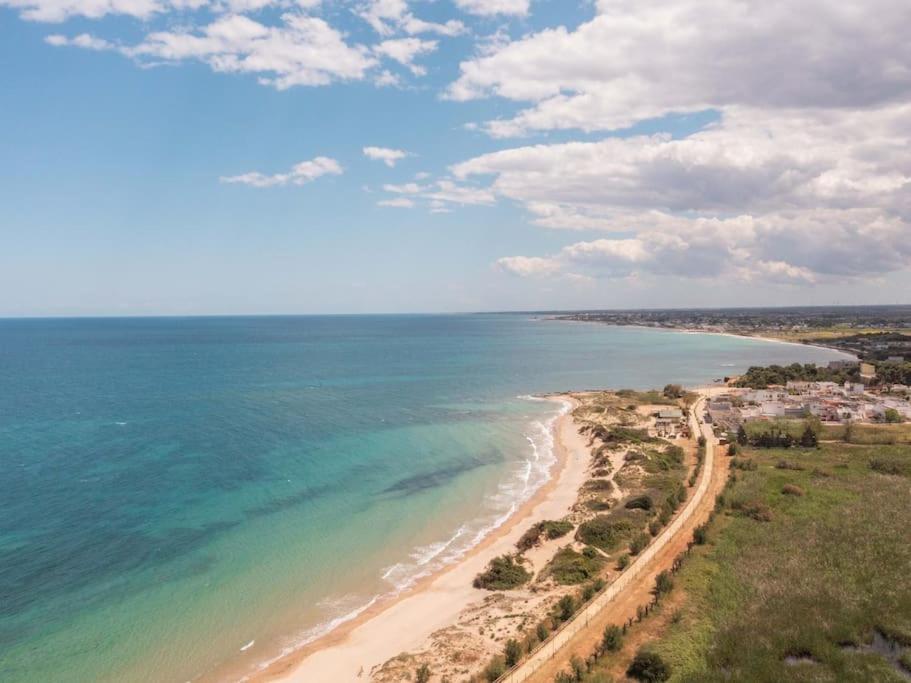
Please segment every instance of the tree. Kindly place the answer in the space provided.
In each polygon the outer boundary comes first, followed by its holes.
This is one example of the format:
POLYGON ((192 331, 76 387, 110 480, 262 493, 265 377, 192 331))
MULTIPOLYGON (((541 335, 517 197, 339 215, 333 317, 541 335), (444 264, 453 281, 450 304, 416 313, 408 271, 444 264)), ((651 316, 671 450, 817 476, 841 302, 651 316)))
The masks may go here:
POLYGON ((652 651, 640 649, 637 653, 626 672, 627 676, 631 678, 648 683, 659 683, 666 681, 670 678, 670 670, 668 666, 658 654, 652 651))
POLYGON ((543 622, 539 622, 536 628, 536 635, 539 641, 543 643, 547 639, 549 635, 549 630, 546 624, 542 621, 543 622))
POLYGON ((809 424, 807 424, 800 439, 800 446, 806 448, 816 448, 818 445, 818 438, 816 433, 809 424))
POLYGON ((740 446, 744 446, 748 445, 749 439, 745 427, 741 424, 738 429, 737 436, 737 442, 740 446))
POLYGON ((897 410, 893 408, 889 408, 885 410, 884 417, 886 423, 893 423, 891 424, 900 423, 903 421, 901 414, 897 410))
POLYGON ((667 384, 663 390, 663 394, 666 398, 673 399, 678 399, 684 397, 684 391, 681 385, 675 384, 667 384))
POLYGON ((416 683, 427 683, 430 681, 431 673, 429 666, 425 663, 420 666, 416 671, 415 675, 415 679, 416 683))
POLYGON ((522 654, 522 650, 519 642, 515 639, 509 639, 506 643, 504 650, 504 654, 506 666, 511 668, 519 662, 522 654))
POLYGON ((574 613, 576 609, 576 605, 573 596, 566 594, 558 601, 558 615, 561 621, 568 621, 574 613))
POLYGON ((673 587, 673 581, 669 572, 665 570, 659 573, 656 578, 655 586, 653 592, 656 597, 659 597, 671 591, 673 587))
POLYGON ((621 628, 616 625, 610 625, 605 628, 602 641, 602 649, 607 652, 615 652, 621 649, 623 638, 623 633, 621 628))

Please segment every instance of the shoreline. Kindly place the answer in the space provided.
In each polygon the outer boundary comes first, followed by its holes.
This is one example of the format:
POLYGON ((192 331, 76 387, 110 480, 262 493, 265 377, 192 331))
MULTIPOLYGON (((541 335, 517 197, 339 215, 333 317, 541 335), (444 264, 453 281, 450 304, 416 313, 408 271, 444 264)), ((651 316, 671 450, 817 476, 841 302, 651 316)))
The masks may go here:
POLYGON ((566 410, 557 414, 550 426, 553 442, 553 460, 546 480, 496 528, 454 563, 418 580, 400 594, 377 599, 354 617, 314 640, 265 664, 263 669, 245 675, 242 680, 258 683, 301 683, 317 680, 369 680, 371 671, 402 652, 417 648, 438 629, 448 625, 468 606, 484 599, 486 593, 472 587, 471 582, 475 575, 484 569, 491 558, 514 550, 514 543, 531 523, 564 514, 575 503, 578 488, 584 481, 589 462, 589 451, 575 429, 572 411, 578 402, 567 394, 559 393, 534 397, 567 406, 566 410))
POLYGON ((708 330, 696 328, 671 327, 630 324, 620 324, 595 320, 578 320, 554 317, 546 320, 560 322, 583 323, 605 325, 613 327, 638 329, 654 331, 663 331, 672 333, 713 335, 746 339, 754 339, 766 342, 815 348, 839 353, 853 360, 859 360, 859 357, 842 349, 817 342, 781 339, 754 334, 708 330))

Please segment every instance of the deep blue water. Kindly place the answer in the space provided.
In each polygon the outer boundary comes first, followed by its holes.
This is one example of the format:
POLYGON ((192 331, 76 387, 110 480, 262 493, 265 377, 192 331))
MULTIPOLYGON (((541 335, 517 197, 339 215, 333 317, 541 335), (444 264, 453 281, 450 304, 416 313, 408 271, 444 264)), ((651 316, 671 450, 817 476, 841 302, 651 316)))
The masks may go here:
POLYGON ((606 387, 646 388, 671 382, 702 383, 757 363, 829 360, 839 355, 825 350, 727 337, 539 320, 520 315, 0 320, 0 681, 182 681, 214 671, 254 638, 258 644, 247 656, 265 658, 383 591, 405 585, 415 573, 453 557, 475 532, 497 519, 521 491, 532 443, 543 450, 547 443, 542 428, 555 406, 518 397, 539 392, 606 387), (463 526, 458 540, 439 550, 463 526))

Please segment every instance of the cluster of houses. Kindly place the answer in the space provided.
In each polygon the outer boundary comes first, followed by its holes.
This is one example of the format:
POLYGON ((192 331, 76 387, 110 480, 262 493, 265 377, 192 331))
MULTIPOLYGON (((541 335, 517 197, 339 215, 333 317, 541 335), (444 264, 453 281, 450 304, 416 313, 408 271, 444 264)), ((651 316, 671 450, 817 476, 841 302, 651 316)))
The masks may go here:
POLYGON ((825 423, 866 422, 884 422, 887 409, 894 409, 907 421, 911 421, 911 403, 909 399, 909 387, 902 385, 893 385, 882 392, 871 394, 863 384, 849 382, 843 383, 790 381, 784 386, 770 386, 766 389, 750 389, 732 388, 707 403, 708 420, 725 429, 734 429, 745 421, 758 419, 797 418, 815 416, 825 423))

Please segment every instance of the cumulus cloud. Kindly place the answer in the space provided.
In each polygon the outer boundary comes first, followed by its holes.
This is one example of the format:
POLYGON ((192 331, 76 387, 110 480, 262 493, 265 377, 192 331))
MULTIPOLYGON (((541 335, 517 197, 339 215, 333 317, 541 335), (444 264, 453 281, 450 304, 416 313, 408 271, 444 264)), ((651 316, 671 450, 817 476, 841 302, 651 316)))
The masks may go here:
POLYGON ((504 271, 522 277, 530 277, 554 274, 559 270, 559 264, 555 261, 550 259, 535 257, 514 256, 501 258, 495 264, 504 271))
POLYGON ((418 18, 411 12, 407 0, 369 0, 360 6, 357 13, 365 21, 378 33, 383 36, 388 36, 400 31, 412 35, 424 33, 435 33, 440 35, 449 36, 459 35, 465 31, 465 27, 463 23, 457 20, 450 20, 444 23, 437 23, 425 21, 418 18))
POLYGON ((75 16, 80 16, 95 19, 111 14, 124 15, 142 19, 148 18, 154 14, 165 11, 171 7, 169 3, 158 0, 0 0, 0 7, 4 6, 18 10, 24 20, 58 23, 75 16))
POLYGON ((259 172, 250 172, 239 175, 221 177, 220 182, 230 184, 241 184, 259 188, 293 185, 303 185, 313 181, 325 175, 339 175, 343 173, 342 166, 334 159, 321 156, 308 161, 297 163, 289 172, 270 175, 266 175, 259 172))
MULTIPOLYGON (((399 184, 385 184, 382 189, 388 193, 409 199, 414 206, 419 201, 423 202, 429 208, 432 213, 444 213, 450 211, 452 206, 473 206, 493 204, 496 200, 496 196, 490 189, 466 184, 460 184, 449 179, 442 179, 432 183, 422 184, 414 182, 399 184)), ((397 201, 393 199, 387 201, 397 201)))
POLYGON ((735 106, 766 108, 841 108, 864 107, 905 101, 911 91, 911 46, 906 29, 911 23, 911 5, 903 0, 807 0, 796 5, 785 0, 734 3, 723 0, 612 0, 598 3, 598 15, 574 30, 553 27, 510 42, 462 63, 460 78, 448 89, 451 99, 465 100, 494 95, 534 105, 511 118, 487 123, 487 130, 497 136, 513 136, 537 130, 578 128, 585 130, 616 129, 665 114, 735 106))
POLYGON ((523 16, 527 14, 529 10, 530 0, 455 0, 456 6, 469 13, 483 16, 500 15, 514 15, 523 16))
POLYGON ((295 12, 282 14, 280 26, 268 26, 241 14, 222 16, 198 30, 159 31, 148 34, 141 43, 131 46, 116 45, 84 33, 72 39, 57 35, 49 36, 46 41, 55 46, 72 46, 96 49, 115 49, 122 54, 142 62, 171 63, 193 60, 205 63, 216 72, 258 74, 260 83, 283 90, 296 85, 309 86, 326 85, 335 81, 362 79, 378 62, 364 46, 348 45, 341 34, 321 18, 295 12))
POLYGON ((807 284, 872 276, 911 266, 911 210, 911 164, 903 152, 911 143, 911 105, 903 104, 868 110, 781 110, 729 109, 719 123, 684 139, 655 135, 514 148, 477 157, 453 166, 456 179, 486 178, 490 191, 523 204, 535 222, 547 228, 614 233, 618 236, 579 242, 545 258, 565 272, 583 271, 604 278, 646 274, 704 278, 733 277, 739 279, 807 284))
POLYGON ((414 59, 423 54, 427 54, 436 50, 438 42, 430 40, 425 40, 413 37, 384 40, 373 48, 375 53, 392 59, 407 67, 415 75, 422 76, 427 72, 424 67, 414 64, 414 59))
POLYGON ((409 156, 409 153, 403 150, 372 146, 363 147, 362 153, 368 158, 372 160, 381 161, 391 168, 395 166, 397 162, 409 156))

